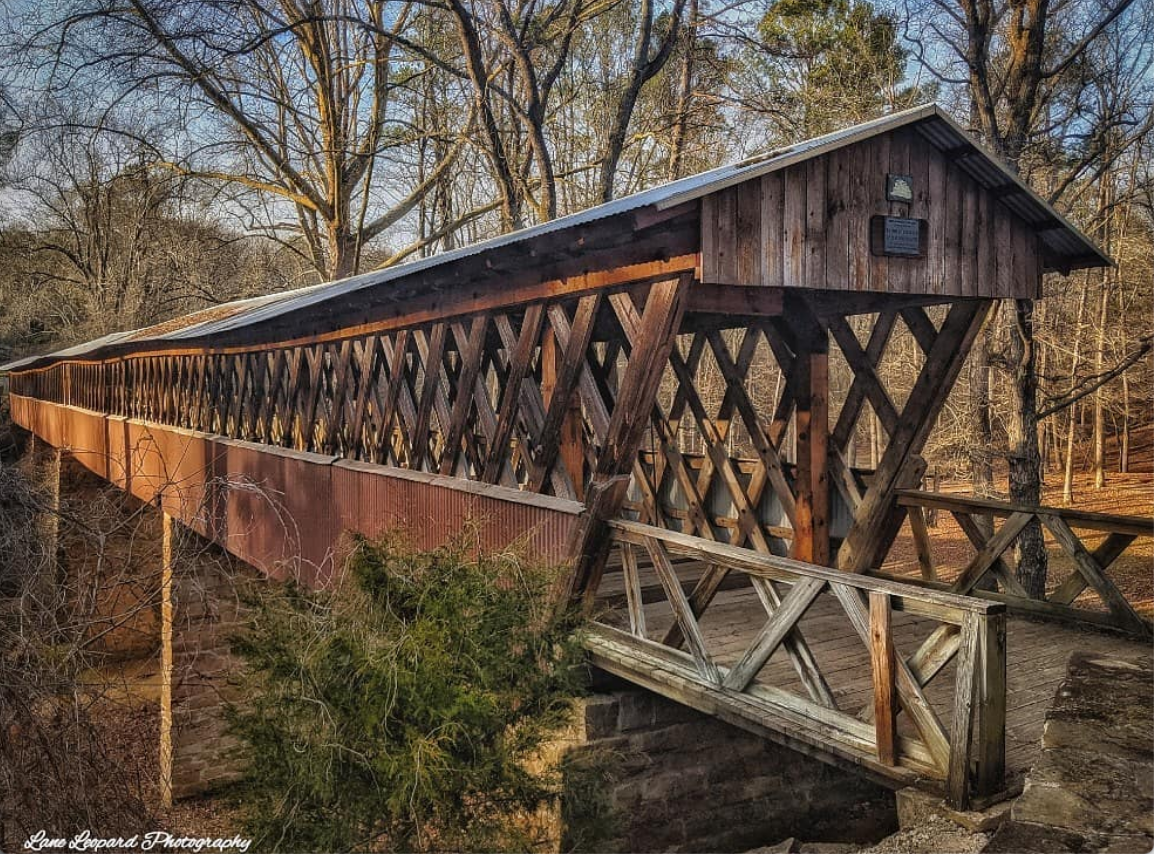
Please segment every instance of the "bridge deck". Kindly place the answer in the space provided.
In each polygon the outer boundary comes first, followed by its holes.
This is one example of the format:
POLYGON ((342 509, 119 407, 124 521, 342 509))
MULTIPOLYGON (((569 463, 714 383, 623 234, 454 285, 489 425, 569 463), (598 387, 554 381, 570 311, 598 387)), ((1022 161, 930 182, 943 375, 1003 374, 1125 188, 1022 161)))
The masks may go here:
MULTIPOLYGON (((1075 651, 1092 651, 1103 656, 1152 654, 1148 643, 1124 637, 1065 625, 1010 618, 1007 631, 1007 693, 1006 746, 1007 776, 1010 786, 1028 770, 1038 756, 1045 714, 1064 675, 1068 658, 1075 651)), ((799 624, 841 709, 855 712, 871 703, 872 691, 869 649, 862 643, 831 596, 820 596, 799 624)), ((742 586, 720 592, 699 622, 710 652, 721 667, 733 665, 765 620, 765 611, 751 586, 742 586)), ((653 568, 646 563, 640 566, 649 638, 660 638, 674 622, 672 611, 662 595, 653 568)), ((937 623, 931 620, 895 611, 893 625, 896 650, 910 654, 937 623)), ((926 686, 926 696, 947 728, 952 724, 954 697, 952 690, 956 662, 950 663, 939 678, 926 686)), ((775 685, 795 693, 805 693, 788 657, 779 649, 760 674, 756 682, 775 685)), ((598 597, 606 607, 624 599, 621 572, 608 572, 601 586, 598 597)), ((688 561, 676 565, 681 582, 692 584, 702 572, 702 564, 688 561)), ((624 620, 622 606, 601 617, 602 622, 619 626, 624 620)), ((909 734, 913 727, 900 715, 899 730, 909 734)), ((734 584, 746 583, 745 577, 730 576, 734 584)))

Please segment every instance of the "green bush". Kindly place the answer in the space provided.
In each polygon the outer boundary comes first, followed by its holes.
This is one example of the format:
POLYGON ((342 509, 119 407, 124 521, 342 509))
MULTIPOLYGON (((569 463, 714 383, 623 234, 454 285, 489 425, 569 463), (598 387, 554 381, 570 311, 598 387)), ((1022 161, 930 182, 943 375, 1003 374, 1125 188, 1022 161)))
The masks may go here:
POLYGON ((231 731, 240 738, 250 768, 242 791, 251 831, 261 848, 290 851, 387 850, 528 850, 538 844, 527 816, 558 799, 562 775, 558 765, 540 761, 540 749, 568 720, 572 699, 582 691, 585 676, 577 612, 550 608, 549 592, 556 574, 508 554, 471 557, 464 543, 420 553, 393 537, 379 542, 358 541, 344 583, 335 591, 311 592, 294 585, 265 585, 255 597, 252 626, 234 645, 247 666, 245 701, 227 709, 231 731))

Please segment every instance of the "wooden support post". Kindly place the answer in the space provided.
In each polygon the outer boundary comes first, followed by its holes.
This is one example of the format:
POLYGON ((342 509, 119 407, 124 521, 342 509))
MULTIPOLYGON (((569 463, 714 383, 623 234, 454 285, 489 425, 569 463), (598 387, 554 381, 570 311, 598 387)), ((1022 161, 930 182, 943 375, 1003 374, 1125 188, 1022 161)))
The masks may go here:
POLYGON ((829 515, 830 511, 828 451, 829 447, 828 400, 829 389, 828 354, 823 335, 822 347, 810 353, 810 414, 809 447, 813 529, 812 562, 827 566, 830 562, 829 515))
POLYGON ((803 351, 797 357, 795 365, 796 390, 795 395, 796 458, 795 479, 796 498, 795 503, 795 521, 790 556, 795 559, 815 563, 814 544, 815 537, 814 524, 814 502, 812 470, 812 457, 810 451, 810 432, 812 419, 811 384, 810 374, 812 363, 803 351))
POLYGON ((872 590, 869 595, 870 647, 873 680, 875 737, 879 762, 892 766, 896 764, 896 710, 895 655, 891 626, 891 608, 888 594, 872 590))
POLYGON ((987 614, 979 623, 979 659, 976 669, 977 690, 980 709, 980 724, 977 736, 977 795, 984 798, 994 795, 1005 789, 1006 747, 1005 737, 1007 701, 1006 614, 987 614))
MULTIPOLYGON (((970 755, 973 738, 977 688, 976 670, 981 649, 979 617, 973 614, 967 614, 963 621, 958 655, 947 784, 947 801, 954 809, 965 810, 970 806, 972 776, 970 761, 970 755)), ((1001 727, 1004 734, 1004 714, 1001 727)))
MULTIPOLYGON (((561 463, 568 474, 578 501, 584 501, 585 465, 585 452, 580 399, 576 394, 570 396, 567 408, 561 426, 558 452, 561 463)), ((541 360, 541 394, 546 411, 550 405, 557 382, 559 362, 564 358, 552 326, 546 328, 542 341, 541 360)))
POLYGON ((787 313, 796 323, 795 327, 798 351, 795 358, 797 448, 796 503, 796 522, 791 556, 797 559, 828 566, 830 559, 829 519, 829 497, 828 336, 803 300, 790 298, 787 302, 787 313))
POLYGON ((159 784, 161 805, 169 809, 173 803, 172 778, 173 774, 172 707, 173 671, 173 610, 172 587, 173 583, 174 519, 165 512, 162 519, 161 612, 161 677, 159 759, 160 769, 159 784))

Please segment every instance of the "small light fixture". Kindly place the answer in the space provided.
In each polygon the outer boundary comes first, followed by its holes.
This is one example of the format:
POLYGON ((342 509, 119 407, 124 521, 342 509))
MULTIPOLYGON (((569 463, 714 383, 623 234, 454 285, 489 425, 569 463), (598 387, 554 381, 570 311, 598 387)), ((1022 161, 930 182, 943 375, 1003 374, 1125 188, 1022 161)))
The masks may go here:
POLYGON ((914 196, 912 175, 903 174, 891 174, 886 175, 886 197, 888 201, 908 203, 912 202, 914 196))

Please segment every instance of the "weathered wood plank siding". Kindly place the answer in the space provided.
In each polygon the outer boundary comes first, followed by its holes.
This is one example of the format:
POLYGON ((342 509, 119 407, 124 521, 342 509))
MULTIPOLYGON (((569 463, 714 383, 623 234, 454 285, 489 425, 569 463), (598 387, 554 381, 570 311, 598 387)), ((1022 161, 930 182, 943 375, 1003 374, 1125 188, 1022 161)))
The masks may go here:
POLYGON ((702 280, 706 283, 968 297, 1034 298, 1040 295, 1041 255, 1037 234, 942 153, 907 127, 826 154, 709 195, 702 200, 702 280), (871 253, 870 219, 878 215, 921 218, 928 222, 928 242, 925 258, 886 257, 871 253), (886 201, 887 173, 912 175, 915 195, 911 203, 886 201))

